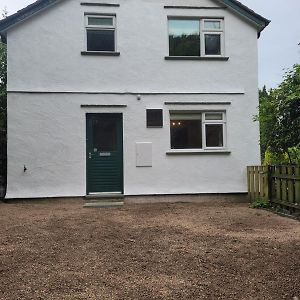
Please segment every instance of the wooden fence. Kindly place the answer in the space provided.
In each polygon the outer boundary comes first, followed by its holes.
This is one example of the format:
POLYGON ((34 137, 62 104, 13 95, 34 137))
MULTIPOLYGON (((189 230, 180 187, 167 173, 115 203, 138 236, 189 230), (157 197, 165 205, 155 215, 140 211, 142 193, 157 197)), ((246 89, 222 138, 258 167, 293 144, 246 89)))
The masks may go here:
POLYGON ((249 200, 253 201, 259 197, 268 199, 272 202, 278 204, 291 208, 300 209, 300 166, 247 166, 248 189, 249 200))

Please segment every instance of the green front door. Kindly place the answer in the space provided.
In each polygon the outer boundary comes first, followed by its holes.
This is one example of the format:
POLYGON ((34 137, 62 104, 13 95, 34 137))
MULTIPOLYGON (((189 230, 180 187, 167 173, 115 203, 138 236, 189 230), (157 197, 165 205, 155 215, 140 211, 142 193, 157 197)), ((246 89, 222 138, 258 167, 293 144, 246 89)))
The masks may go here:
POLYGON ((116 114, 105 113, 101 114, 87 114, 87 194, 100 193, 123 193, 123 137, 122 114, 116 114))

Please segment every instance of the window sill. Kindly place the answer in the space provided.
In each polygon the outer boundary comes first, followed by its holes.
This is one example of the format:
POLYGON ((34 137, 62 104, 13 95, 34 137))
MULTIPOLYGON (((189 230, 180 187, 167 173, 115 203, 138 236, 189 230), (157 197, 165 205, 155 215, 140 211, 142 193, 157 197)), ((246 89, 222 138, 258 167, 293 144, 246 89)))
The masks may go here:
POLYGON ((219 154, 223 155, 227 155, 231 154, 231 151, 223 149, 221 150, 191 150, 187 149, 185 150, 171 150, 166 152, 166 155, 215 155, 219 154))
POLYGON ((103 51, 83 51, 82 50, 81 55, 90 56, 120 56, 120 52, 103 51))
POLYGON ((229 59, 229 57, 217 56, 216 57, 210 56, 205 57, 195 56, 167 56, 166 55, 165 60, 193 60, 210 61, 228 61, 229 59))

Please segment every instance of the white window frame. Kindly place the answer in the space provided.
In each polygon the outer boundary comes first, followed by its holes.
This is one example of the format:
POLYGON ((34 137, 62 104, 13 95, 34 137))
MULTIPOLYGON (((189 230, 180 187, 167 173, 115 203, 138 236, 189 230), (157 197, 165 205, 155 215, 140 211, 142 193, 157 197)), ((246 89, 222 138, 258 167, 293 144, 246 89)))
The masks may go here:
POLYGON ((181 111, 177 111, 171 110, 173 111, 169 111, 169 115, 170 137, 170 147, 171 151, 210 151, 214 150, 218 151, 227 149, 227 126, 226 111, 222 110, 214 110, 192 111, 185 111, 179 110, 181 111), (197 114, 201 115, 202 131, 202 148, 194 149, 189 149, 185 148, 181 149, 172 149, 171 140, 171 115, 177 115, 175 114, 184 115, 193 115, 197 114), (223 131, 223 146, 221 147, 207 147, 206 144, 206 126, 207 124, 214 125, 222 125, 223 131), (222 120, 205 120, 205 114, 207 113, 215 113, 222 114, 222 120))
POLYGON ((111 52, 113 53, 117 51, 116 46, 117 48, 117 44, 116 39, 117 39, 116 32, 116 15, 102 14, 104 15, 98 14, 88 14, 86 15, 85 16, 85 23, 86 39, 85 44, 86 42, 86 50, 89 52, 111 52), (92 51, 87 49, 87 32, 92 30, 96 30, 94 31, 101 30, 114 31, 114 51, 92 51), (89 25, 89 23, 88 22, 90 17, 95 18, 108 19, 112 19, 113 23, 113 25, 89 25))
POLYGON ((202 113, 202 134, 203 138, 202 145, 204 150, 222 150, 226 149, 227 145, 227 141, 226 116, 226 112, 222 111, 206 111, 202 113), (206 125, 222 125, 223 131, 223 146, 221 147, 207 147, 206 144, 206 125), (205 118, 205 114, 208 113, 218 113, 222 114, 222 120, 206 120, 205 118))
POLYGON ((224 19, 217 18, 211 19, 213 18, 204 18, 200 20, 200 44, 202 47, 200 46, 200 48, 201 56, 206 57, 222 57, 226 54, 224 54, 225 50, 224 31, 224 19), (205 52, 205 34, 220 35, 220 44, 221 42, 220 49, 220 54, 218 55, 207 55, 205 52), (211 21, 220 22, 220 29, 206 29, 205 26, 205 21, 211 21))
MULTIPOLYGON (((168 49, 168 55, 170 54, 170 50, 169 33, 170 33, 169 26, 169 21, 172 20, 199 20, 199 24, 200 44, 200 53, 198 57, 225 57, 225 38, 224 29, 225 25, 224 24, 225 22, 224 17, 208 18, 207 16, 206 18, 191 16, 168 16, 167 19, 167 27, 168 49), (221 51, 220 55, 206 55, 205 52, 205 34, 217 34, 221 36, 221 43, 220 48, 221 46, 221 51), (205 29, 204 25, 206 20, 207 21, 216 21, 220 22, 221 28, 219 29, 205 29)), ((182 56, 185 57, 191 57, 189 56, 182 56)))
MULTIPOLYGON (((195 57, 199 57, 203 56, 201 54, 201 29, 200 31, 201 25, 201 20, 199 17, 177 16, 168 16, 167 21, 167 31, 168 49, 168 54, 170 57, 170 39, 169 41, 170 30, 169 21, 172 20, 182 20, 195 21, 199 21, 199 32, 200 46, 199 44, 200 51, 199 55, 195 56, 195 57)), ((192 57, 194 56, 182 56, 185 57, 192 57)), ((171 56, 174 57, 182 57, 180 56, 171 56)))

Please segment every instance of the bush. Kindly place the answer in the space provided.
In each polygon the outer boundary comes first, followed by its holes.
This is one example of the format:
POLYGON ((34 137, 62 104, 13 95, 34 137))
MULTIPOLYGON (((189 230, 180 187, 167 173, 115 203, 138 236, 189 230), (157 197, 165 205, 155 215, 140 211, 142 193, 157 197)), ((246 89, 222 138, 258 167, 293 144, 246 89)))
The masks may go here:
POLYGON ((265 151, 265 154, 263 162, 264 165, 288 165, 292 164, 295 165, 299 165, 300 163, 300 147, 290 147, 287 152, 281 153, 276 153, 272 152, 269 148, 265 151))
POLYGON ((271 204, 269 200, 264 198, 259 197, 252 203, 251 204, 250 208, 270 208, 271 206, 271 204))

